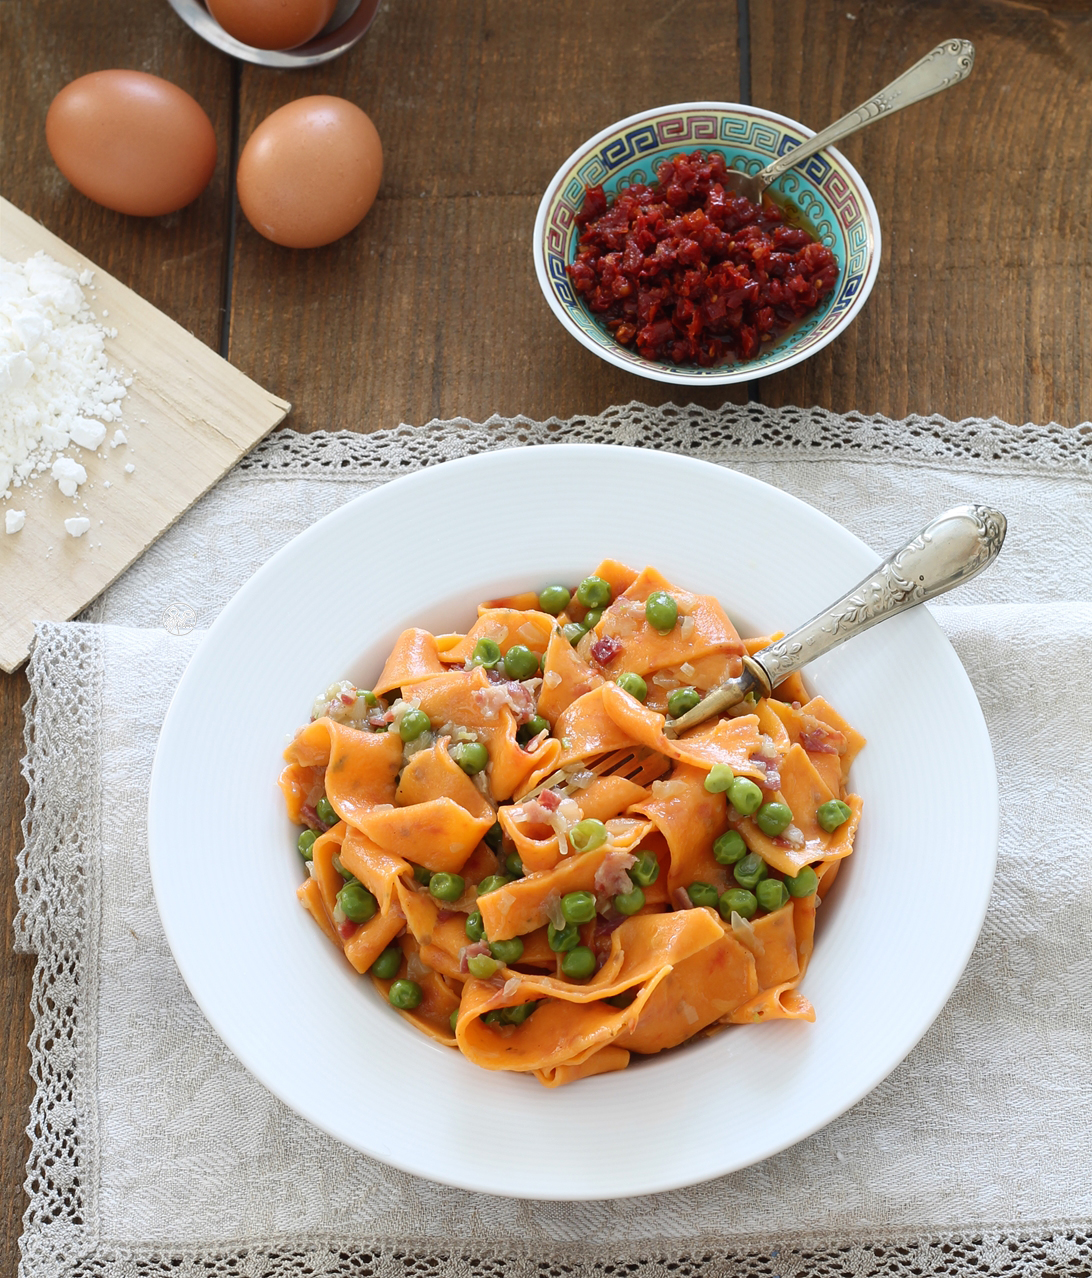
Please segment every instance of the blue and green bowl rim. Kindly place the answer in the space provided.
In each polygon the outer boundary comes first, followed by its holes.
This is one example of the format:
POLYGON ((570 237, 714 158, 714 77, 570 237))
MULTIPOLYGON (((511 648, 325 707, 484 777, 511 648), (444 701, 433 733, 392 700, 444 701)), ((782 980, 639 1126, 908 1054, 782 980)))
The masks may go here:
POLYGON ((717 385, 748 381, 787 369, 814 354, 847 328, 866 301, 878 273, 882 240, 875 205, 860 175, 835 148, 825 148, 792 167, 771 188, 798 207, 839 262, 838 287, 816 311, 754 360, 706 368, 648 360, 616 342, 602 322, 588 310, 572 288, 566 268, 575 257, 576 223, 587 187, 602 183, 609 197, 634 182, 655 182, 657 165, 675 154, 697 150, 722 153, 728 165, 754 173, 814 134, 803 125, 776 113, 741 103, 688 102, 646 110, 609 126, 576 150, 557 171, 541 200, 535 224, 533 242, 536 273, 547 302, 565 328, 586 347, 618 367, 654 380, 682 385, 717 385))

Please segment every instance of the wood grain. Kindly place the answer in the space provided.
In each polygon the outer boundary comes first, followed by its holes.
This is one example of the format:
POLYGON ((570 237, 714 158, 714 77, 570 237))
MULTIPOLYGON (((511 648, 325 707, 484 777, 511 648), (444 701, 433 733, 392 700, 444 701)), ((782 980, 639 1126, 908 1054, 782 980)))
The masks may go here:
POLYGON ((567 335, 550 313, 534 276, 530 235, 542 190, 564 159, 584 140, 616 119, 675 97, 732 99, 739 91, 736 5, 707 0, 670 5, 639 0, 620 10, 608 0, 403 2, 383 5, 367 38, 340 61, 306 72, 277 74, 246 66, 241 83, 241 140, 274 109, 295 98, 326 91, 354 100, 373 117, 384 143, 385 173, 378 201, 357 231, 329 248, 307 252, 280 249, 261 238, 241 216, 235 254, 230 358, 255 379, 293 400, 292 428, 369 430, 438 417, 526 414, 535 417, 596 412, 618 402, 700 402, 711 406, 747 399, 745 386, 683 391, 609 367, 567 335), (683 17, 689 30, 702 32, 702 57, 687 70, 685 87, 669 87, 661 68, 683 17))
POLYGON ((163 3, 144 0, 89 0, 75 5, 49 0, 20 0, 3 6, 3 35, 8 52, 2 67, 3 153, 0 169, 4 196, 212 347, 219 347, 221 323, 220 297, 227 237, 227 191, 232 115, 231 60, 197 38, 163 3), (152 219, 126 217, 99 206, 75 191, 54 165, 46 145, 44 123, 50 101, 68 82, 92 71, 112 68, 138 69, 161 76, 189 92, 210 116, 217 136, 218 163, 209 187, 195 203, 175 214, 152 219))
POLYGON ((24 530, 0 544, 0 667, 10 672, 26 659, 36 620, 69 620, 90 602, 285 416, 290 404, 272 396, 179 325, 7 201, 0 198, 0 238, 15 261, 24 261, 40 250, 77 271, 94 270, 92 311, 107 318, 106 357, 132 382, 122 403, 125 445, 78 450, 88 481, 73 498, 66 498, 47 475, 31 478, 11 499, 28 513, 24 530), (67 535, 63 521, 78 514, 90 518, 91 528, 78 539, 67 535))
POLYGON ((760 398, 767 404, 821 405, 838 412, 939 413, 952 419, 995 415, 1012 423, 1056 421, 1071 427, 1092 417, 1092 126, 1092 7, 998 0, 955 6, 936 0, 769 0, 751 5, 753 101, 820 129, 878 89, 944 38, 965 37, 976 45, 976 64, 968 81, 872 126, 844 143, 841 150, 860 172, 876 201, 884 242, 880 276, 863 311, 848 331, 805 363, 758 383, 760 398))
MULTIPOLYGON (((191 34, 165 4, 139 0, 91 0, 75 5, 49 0, 21 0, 1 6, 5 55, 0 66, 0 99, 4 144, 0 158, 0 187, 6 197, 214 348, 219 346, 222 319, 221 294, 228 226, 227 180, 233 105, 230 61, 191 34), (44 120, 51 99, 67 82, 91 71, 115 67, 135 68, 163 76, 190 92, 210 115, 217 137, 220 158, 211 184, 198 201, 180 213, 158 219, 128 218, 97 206, 73 190, 53 164, 45 143, 44 120)), ((0 953, 0 1016, 5 1027, 0 1104, 0 1273, 15 1274, 18 1261, 18 1238, 26 1202, 22 1187, 29 1147, 25 1132, 33 1091, 26 1045, 32 1026, 29 1005, 34 959, 11 953, 15 860, 24 795, 18 764, 22 753, 22 708, 28 689, 23 675, 0 675, 0 893, 4 930, 0 953)))

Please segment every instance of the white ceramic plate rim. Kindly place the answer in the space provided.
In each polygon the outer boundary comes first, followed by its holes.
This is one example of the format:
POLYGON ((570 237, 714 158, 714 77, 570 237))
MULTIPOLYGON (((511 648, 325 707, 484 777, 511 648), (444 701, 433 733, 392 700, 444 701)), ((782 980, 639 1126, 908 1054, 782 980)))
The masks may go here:
MULTIPOLYGON (((862 637, 816 666, 813 681, 845 713, 872 685, 889 687, 897 659, 899 712, 872 702, 897 728, 908 715, 947 732, 921 766, 925 784, 934 784, 958 758, 960 791, 914 807, 909 788, 895 810, 867 812, 844 898, 833 895, 803 992, 829 984, 871 916, 850 911, 853 901, 895 881, 904 864, 878 843, 879 832, 925 851, 914 873, 950 866, 936 846, 948 833, 961 851, 948 895, 919 928, 936 961, 903 950, 887 956, 884 979, 899 1004, 848 1022, 850 1042, 830 1038, 875 974, 853 965, 846 981, 817 998, 816 1025, 786 1022, 737 1028, 628 1070, 549 1092, 524 1077, 484 1072, 411 1029, 364 988, 293 899, 290 885, 302 877, 273 781, 284 735, 307 716, 298 689, 282 688, 290 673, 320 641, 299 631, 292 577, 310 582, 332 548, 352 545, 409 503, 444 512, 458 494, 469 530, 477 528, 473 484, 522 516, 529 480, 562 519, 563 492, 572 492, 572 512, 586 509, 585 494, 572 475, 609 474, 626 494, 649 484, 769 517, 784 524, 802 558, 839 559, 836 575, 844 588, 876 564, 875 553, 825 515, 760 481, 694 459, 609 446, 557 445, 486 453, 398 479, 339 508, 286 545, 238 593, 207 633, 177 688, 162 729, 150 782, 149 843, 153 886, 167 938, 182 975, 207 1018, 242 1063, 285 1104, 337 1139, 406 1171, 462 1188, 515 1197, 588 1200, 663 1191, 704 1180, 766 1158, 832 1121, 878 1084, 908 1053, 946 1003, 977 939, 992 883, 998 824, 996 779, 989 739, 974 692, 947 640, 926 610, 918 609, 862 637), (731 1068, 737 1093, 753 1101, 736 1144, 711 1144, 702 1124, 679 1124, 681 1098, 721 1078, 731 1068), (363 1102, 395 1081, 435 1085, 457 1103, 451 1116, 388 1113, 363 1102), (495 1119, 498 1107, 528 1131, 529 1149, 502 1166, 476 1138, 476 1122, 495 1119), (270 924, 242 944, 238 903, 210 889, 233 869, 245 876, 247 900, 260 896, 270 924), (606 1142, 619 1153, 608 1167, 582 1167, 550 1134, 576 1123, 592 1149, 606 1142), (785 1085, 803 1059, 814 1069, 832 1051, 845 1070, 816 1095, 785 1085), (343 1072, 349 1047, 358 1086, 336 1102, 313 1079, 343 1072), (311 1003, 323 997, 335 1006, 306 1051, 311 1003), (226 696, 255 706, 254 717, 222 717, 226 696), (650 1143, 642 1144, 632 1105, 656 1100, 645 1124, 650 1143), (302 979, 301 990, 276 985, 271 965, 288 981, 302 979), (251 791, 239 779, 245 766, 258 769, 251 791), (924 661, 923 673, 902 668, 906 659, 924 661), (217 813, 217 840, 210 839, 209 809, 217 813), (267 732, 262 714, 285 730, 267 732), (269 632, 273 616, 289 628, 269 632), (199 780, 205 801, 192 801, 199 780)), ((867 764, 868 750, 854 768, 867 804, 911 781, 892 767, 867 764)), ((803 563, 787 623, 796 625, 801 598, 813 612, 835 593, 822 571, 803 563)), ((622 503, 604 494, 602 514, 572 536, 594 541, 593 562, 622 503)), ((420 615, 372 621, 372 648, 420 615)), ((331 628, 328 641, 347 654, 360 652, 365 631, 348 633, 331 628)), ((616 542, 634 545, 652 534, 641 512, 616 542)), ((344 672, 324 669, 296 674, 312 691, 344 672)), ((497 557, 512 565, 525 550, 515 533, 497 557)), ((507 590, 515 587, 514 570, 495 578, 491 566, 477 571, 507 590)), ((428 527, 403 532, 404 563, 428 527)), ((428 548, 442 575, 449 550, 428 548)), ((905 927, 896 915, 872 941, 905 927)), ((885 741, 874 738, 868 749, 880 760, 885 741)), ((679 539, 670 530, 659 535, 665 548, 679 539)))
POLYGON ((649 360, 647 367, 623 360, 607 345, 598 343, 574 323, 555 295, 547 271, 544 246, 545 223, 550 204, 560 184, 577 160, 591 152, 604 140, 621 129, 667 113, 680 111, 740 109, 799 131, 806 137, 814 137, 815 131, 793 119, 765 109, 745 104, 707 101, 697 101, 665 105, 643 111, 613 123, 582 144, 561 165, 548 185, 539 205, 533 232, 533 252, 537 280, 548 305, 566 330, 587 349, 624 371, 653 380, 675 385, 714 386, 751 381, 785 370, 812 356, 843 333, 867 301, 878 274, 882 248, 882 238, 878 214, 869 190, 857 171, 838 150, 832 147, 825 148, 852 176, 865 206, 873 231, 873 250, 864 281, 854 300, 831 331, 802 351, 794 350, 763 366, 729 365, 731 370, 719 375, 693 374, 661 368, 649 360))

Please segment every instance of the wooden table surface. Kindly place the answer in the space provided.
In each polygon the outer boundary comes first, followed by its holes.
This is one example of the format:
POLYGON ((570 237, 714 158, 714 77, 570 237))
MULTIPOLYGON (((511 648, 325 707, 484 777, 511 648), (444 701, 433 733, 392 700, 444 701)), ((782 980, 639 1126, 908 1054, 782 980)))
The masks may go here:
MULTIPOLYGON (((7 57, 2 69, 3 194, 295 406, 286 427, 367 431, 451 416, 571 416, 630 401, 717 404, 747 400, 904 416, 914 412, 1079 426, 1092 412, 1092 7, 1072 2, 869 0, 605 0, 384 0, 369 35, 342 59, 308 71, 275 72, 233 62, 188 31, 163 0, 12 0, 2 6, 7 57), (683 392, 610 368, 567 336, 549 312, 534 279, 529 238, 540 193, 560 162, 581 142, 616 119, 668 100, 747 100, 822 128, 947 36, 973 40, 978 58, 970 81, 850 138, 841 149, 869 183, 884 232, 884 256, 872 297, 849 331, 806 363, 748 386, 683 392), (221 156, 211 186, 192 206, 170 217, 146 221, 114 214, 75 194, 50 161, 43 125, 51 98, 74 77, 113 66, 147 70, 183 86, 206 108, 216 129, 221 156), (378 201, 360 229, 332 246, 308 252, 280 249, 261 238, 235 209, 233 173, 238 146, 270 111, 294 98, 320 92, 346 96, 371 114, 385 145, 385 175, 378 201)), ((6 1021, 0 1123, 0 1270, 14 1274, 24 1200, 32 958, 10 953, 10 926, 0 950, 0 1013, 6 1021)), ((26 677, 15 674, 0 682, 0 886, 5 920, 15 913, 13 882, 24 791, 20 770, 26 677)))

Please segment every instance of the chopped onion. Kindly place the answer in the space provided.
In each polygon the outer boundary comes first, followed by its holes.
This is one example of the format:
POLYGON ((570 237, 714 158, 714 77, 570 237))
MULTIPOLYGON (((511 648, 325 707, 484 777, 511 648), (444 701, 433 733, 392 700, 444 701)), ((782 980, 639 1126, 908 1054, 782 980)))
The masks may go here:
POLYGON ((542 903, 542 907, 550 923, 559 931, 564 930, 567 922, 562 911, 560 895, 556 892, 551 892, 542 903))
POLYGON ((682 676, 688 680, 693 680, 696 674, 695 668, 688 662, 684 662, 679 667, 679 671, 682 676))
POLYGON ((684 1000, 680 1004, 680 1009, 689 1025, 693 1025, 699 1018, 699 1014, 694 1007, 684 1000))
POLYGON ((505 998, 509 998, 516 994, 520 989, 522 985, 522 981, 520 977, 509 977, 502 989, 502 994, 505 998))
POLYGON ((678 780, 659 780, 652 782, 651 791, 654 798, 665 800, 679 798, 685 798, 689 793, 689 789, 685 782, 678 780))
POLYGON ((669 670, 661 670, 652 676, 652 683, 666 690, 672 690, 681 686, 679 681, 669 670))
POLYGON ((737 940, 756 957, 761 957, 764 953, 764 944, 757 936, 750 921, 745 919, 733 910, 731 916, 730 925, 737 940))
POLYGON ((523 639, 529 644, 535 644, 540 640, 541 632, 540 627, 530 621, 522 625, 516 632, 519 637, 523 639))
POLYGON ((692 616, 684 616, 679 624, 680 637, 685 641, 689 640, 695 628, 695 623, 692 616))
POLYGON ((546 687, 552 689, 558 686, 562 681, 562 677, 560 673, 555 670, 548 670, 543 677, 543 682, 546 687))
POLYGON ((407 960, 407 975, 409 979, 418 982, 432 971, 430 968, 422 962, 418 953, 415 952, 410 954, 407 960))
POLYGON ((568 784, 578 789, 583 789, 590 785, 596 778, 597 774, 587 769, 584 769, 574 773, 569 777, 568 784))

